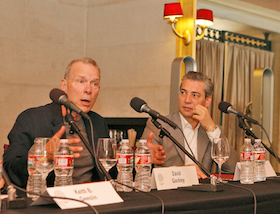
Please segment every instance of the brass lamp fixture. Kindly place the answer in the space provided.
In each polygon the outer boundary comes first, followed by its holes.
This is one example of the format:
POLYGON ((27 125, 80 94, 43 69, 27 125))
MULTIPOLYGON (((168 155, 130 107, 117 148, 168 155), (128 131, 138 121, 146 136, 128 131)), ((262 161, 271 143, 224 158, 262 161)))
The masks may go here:
MULTIPOLYGON (((164 18, 169 19, 167 20, 171 22, 171 26, 174 33, 180 38, 184 40, 184 44, 187 45, 189 44, 191 40, 191 36, 189 30, 185 30, 182 35, 178 33, 175 27, 175 23, 176 24, 178 20, 177 18, 182 18, 183 14, 182 9, 180 3, 168 3, 170 4, 165 4, 164 9, 164 18)), ((197 10, 197 14, 196 23, 202 30, 202 32, 200 36, 196 37, 197 40, 202 39, 204 35, 205 28, 209 27, 209 26, 213 25, 213 13, 211 10, 203 9, 199 9, 201 10, 197 10)))

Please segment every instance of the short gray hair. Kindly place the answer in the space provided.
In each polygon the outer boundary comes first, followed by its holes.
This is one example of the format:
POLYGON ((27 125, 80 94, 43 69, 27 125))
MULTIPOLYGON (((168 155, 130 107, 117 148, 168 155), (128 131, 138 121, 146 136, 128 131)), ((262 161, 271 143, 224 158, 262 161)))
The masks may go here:
POLYGON ((65 72, 64 77, 67 81, 69 78, 71 69, 74 63, 78 62, 82 62, 86 64, 90 64, 96 67, 99 71, 100 73, 100 70, 95 60, 92 59, 88 57, 82 57, 84 58, 80 58, 72 60, 68 65, 65 72))
POLYGON ((187 79, 195 81, 204 82, 205 84, 204 90, 205 92, 205 96, 206 98, 212 95, 213 95, 213 91, 214 87, 212 81, 211 83, 211 79, 207 77, 207 76, 200 72, 190 71, 187 73, 186 73, 182 79, 181 86, 180 84, 180 88, 181 90, 182 83, 187 79))

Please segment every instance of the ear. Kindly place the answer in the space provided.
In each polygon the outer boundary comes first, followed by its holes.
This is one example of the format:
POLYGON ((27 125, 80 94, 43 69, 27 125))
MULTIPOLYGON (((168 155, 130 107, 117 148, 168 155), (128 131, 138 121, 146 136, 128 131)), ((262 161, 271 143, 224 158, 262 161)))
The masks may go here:
POLYGON ((212 96, 208 96, 206 99, 205 106, 206 107, 208 108, 210 105, 212 101, 212 96))
POLYGON ((66 79, 62 79, 61 82, 61 90, 64 90, 62 91, 67 92, 67 80, 66 79))

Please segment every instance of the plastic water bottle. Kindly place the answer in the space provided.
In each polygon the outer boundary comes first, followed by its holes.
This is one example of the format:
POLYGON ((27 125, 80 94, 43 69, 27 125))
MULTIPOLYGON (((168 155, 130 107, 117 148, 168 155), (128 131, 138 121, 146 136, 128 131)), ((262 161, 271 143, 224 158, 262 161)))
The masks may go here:
MULTIPOLYGON (((117 160, 117 168, 118 170, 117 181, 120 183, 133 187, 133 176, 132 172, 133 168, 133 151, 129 144, 129 140, 127 139, 123 139, 120 143, 120 147, 118 148, 116 156, 117 160)), ((124 192, 131 192, 132 190, 132 188, 127 187, 123 185, 117 184, 117 191, 124 192)))
MULTIPOLYGON (((46 186, 46 182, 42 177, 41 173, 38 172, 35 168, 35 162, 43 156, 40 155, 42 148, 42 144, 44 143, 40 140, 36 138, 35 137, 34 143, 28 152, 28 175, 29 173, 26 190, 30 192, 34 192, 35 193, 40 194, 45 190, 46 186)), ((35 200, 40 196, 32 194, 31 193, 27 193, 27 197, 29 197, 35 200)))
POLYGON ((147 140, 142 139, 139 141, 139 145, 137 148, 135 152, 135 167, 136 173, 135 182, 135 186, 136 190, 140 190, 146 192, 150 192, 151 188, 151 151, 147 145, 147 140))
POLYGON ((264 181, 266 180, 265 163, 265 149, 261 142, 261 139, 255 139, 255 143, 253 147, 254 147, 254 174, 255 182, 264 181))
POLYGON ((253 184, 254 182, 254 162, 253 147, 251 143, 251 139, 247 138, 246 138, 240 150, 240 162, 241 166, 240 175, 240 182, 243 184, 253 184))
POLYGON ((69 146, 68 143, 68 139, 60 139, 60 144, 55 153, 55 166, 54 170, 55 174, 55 179, 54 186, 61 186, 72 185, 73 183, 72 177, 73 173, 74 163, 73 152, 69 146))

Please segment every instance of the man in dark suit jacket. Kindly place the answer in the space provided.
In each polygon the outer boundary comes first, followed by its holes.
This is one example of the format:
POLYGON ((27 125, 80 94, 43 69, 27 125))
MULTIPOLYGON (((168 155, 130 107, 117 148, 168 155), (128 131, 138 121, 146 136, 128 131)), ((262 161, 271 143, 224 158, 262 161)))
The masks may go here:
MULTIPOLYGON (((73 177, 73 183, 88 182, 105 178, 101 177, 101 173, 97 171, 95 162, 86 150, 83 144, 80 140, 77 135, 69 134, 70 128, 67 122, 65 122, 64 117, 66 114, 66 108, 55 103, 51 103, 46 105, 35 108, 31 108, 26 110, 19 115, 8 137, 10 144, 3 157, 3 165, 12 182, 19 186, 24 187, 26 186, 28 176, 27 167, 27 163, 28 151, 33 144, 36 137, 47 137, 68 138, 70 146, 74 153, 75 163, 73 177)), ((95 61, 86 57, 81 59, 73 60, 67 67, 64 78, 61 82, 61 89, 67 93, 68 99, 86 113, 88 114, 93 125, 94 142, 92 142, 92 138, 89 121, 82 119, 81 116, 73 112, 71 113, 77 123, 81 124, 81 130, 86 136, 90 144, 94 143, 95 148, 99 137, 109 137, 107 122, 101 116, 94 112, 90 111, 96 100, 100 87, 100 71, 95 61)), ((54 176, 49 176, 48 181, 48 185, 53 185, 54 176)))
MULTIPOLYGON (((211 138, 221 137, 221 130, 213 121, 207 108, 210 106, 212 100, 213 86, 210 79, 201 73, 199 72, 189 72, 183 77, 181 85, 178 104, 180 110, 166 117, 174 122, 181 129, 182 129, 188 141, 196 159, 210 172, 213 162, 211 158, 211 138)), ((149 139, 147 145, 152 149, 152 162, 156 167, 161 166, 174 166, 191 165, 194 163, 167 137, 159 138, 159 131, 153 124, 150 118, 147 122, 146 127, 141 138, 149 139)), ((231 146, 231 153, 229 158, 223 165, 223 170, 227 172, 234 172, 235 166, 238 160, 238 156, 234 149, 231 146)), ((175 130, 166 124, 162 123, 163 127, 168 130, 173 137, 184 147, 188 149, 181 132, 177 129, 175 130)), ((206 176, 196 165, 198 178, 206 178, 206 176)))

